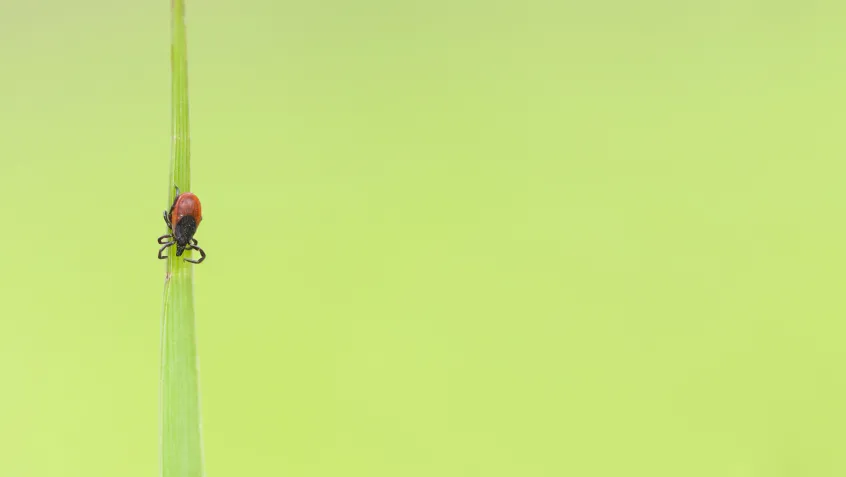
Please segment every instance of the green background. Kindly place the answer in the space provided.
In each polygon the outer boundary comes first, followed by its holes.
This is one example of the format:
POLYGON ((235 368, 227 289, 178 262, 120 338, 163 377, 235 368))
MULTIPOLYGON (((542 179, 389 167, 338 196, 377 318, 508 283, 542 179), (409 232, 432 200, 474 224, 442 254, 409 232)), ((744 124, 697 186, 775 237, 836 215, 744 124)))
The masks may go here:
MULTIPOLYGON (((845 4, 791 1, 505 2, 500 1, 346 2, 215 1, 187 5, 194 192, 203 200, 205 220, 197 235, 209 257, 195 272, 207 474, 211 476, 840 476, 846 473, 846 350, 843 192, 846 110, 845 4)), ((158 473, 159 332, 164 263, 155 259, 168 189, 170 111, 168 2, 11 2, 0 10, 0 209, 0 476, 152 476, 158 473)))

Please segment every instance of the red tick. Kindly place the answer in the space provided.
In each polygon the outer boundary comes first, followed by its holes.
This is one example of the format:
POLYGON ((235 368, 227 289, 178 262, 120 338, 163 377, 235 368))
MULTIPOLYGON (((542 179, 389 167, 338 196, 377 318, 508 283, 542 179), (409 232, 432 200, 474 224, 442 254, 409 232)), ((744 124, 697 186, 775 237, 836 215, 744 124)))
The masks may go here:
POLYGON ((193 237, 202 219, 202 209, 201 204, 197 196, 191 192, 181 193, 176 186, 176 196, 170 210, 163 212, 164 219, 168 227, 173 233, 158 237, 158 243, 164 245, 159 249, 158 259, 165 259, 169 256, 161 255, 167 247, 176 244, 176 255, 181 256, 185 249, 200 251, 201 259, 195 260, 184 258, 185 261, 197 264, 201 263, 206 256, 203 250, 197 246, 198 242, 193 237))

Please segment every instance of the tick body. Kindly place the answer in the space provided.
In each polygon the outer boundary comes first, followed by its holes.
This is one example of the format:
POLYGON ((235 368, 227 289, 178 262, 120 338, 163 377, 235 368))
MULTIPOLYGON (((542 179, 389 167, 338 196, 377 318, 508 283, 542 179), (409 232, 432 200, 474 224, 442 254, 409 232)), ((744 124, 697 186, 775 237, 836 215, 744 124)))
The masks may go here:
POLYGON ((183 259, 192 263, 200 263, 206 258, 203 250, 197 246, 198 242, 193 237, 202 219, 202 209, 201 204, 197 196, 191 192, 181 193, 176 186, 176 196, 170 210, 165 210, 163 214, 165 222, 172 233, 158 237, 158 243, 163 245, 159 251, 158 257, 163 260, 168 257, 161 254, 170 246, 176 244, 176 256, 181 256, 186 249, 193 249, 198 251, 201 256, 199 260, 183 259))

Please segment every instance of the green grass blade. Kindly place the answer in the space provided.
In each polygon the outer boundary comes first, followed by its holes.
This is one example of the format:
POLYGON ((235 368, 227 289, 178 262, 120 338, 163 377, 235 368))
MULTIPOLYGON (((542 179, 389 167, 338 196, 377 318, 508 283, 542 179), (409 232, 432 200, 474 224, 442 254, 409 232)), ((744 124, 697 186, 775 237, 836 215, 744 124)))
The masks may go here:
POLYGON ((172 0, 172 23, 171 28, 172 34, 171 57, 172 79, 172 144, 168 207, 174 198, 174 184, 178 185, 182 191, 190 191, 190 145, 188 99, 187 70, 187 50, 185 20, 185 0, 172 0))
MULTIPOLYGON (((161 477, 202 477, 204 473, 202 445, 198 363, 197 354, 193 289, 193 265, 175 256, 172 248, 168 255, 163 301, 161 352, 161 477)), ((170 207, 174 197, 174 184, 184 191, 190 191, 190 143, 188 113, 186 37, 184 15, 185 9, 184 0, 172 0, 172 143, 170 177, 166 207, 170 207)))

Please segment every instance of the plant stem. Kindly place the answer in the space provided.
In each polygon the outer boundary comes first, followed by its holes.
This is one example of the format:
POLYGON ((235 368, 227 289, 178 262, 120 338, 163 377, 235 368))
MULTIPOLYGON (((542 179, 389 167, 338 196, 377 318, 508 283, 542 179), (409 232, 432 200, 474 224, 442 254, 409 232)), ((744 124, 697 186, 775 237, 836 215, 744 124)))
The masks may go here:
MULTIPOLYGON (((196 341, 193 288, 193 266, 175 255, 171 249, 167 262, 163 302, 161 341, 161 477, 202 477, 204 473, 202 443, 198 361, 196 341)), ((172 42, 171 53, 172 75, 172 144, 167 209, 172 203, 175 195, 174 184, 184 191, 190 191, 190 144, 188 110, 186 37, 184 15, 185 11, 184 0, 172 0, 172 42)))

